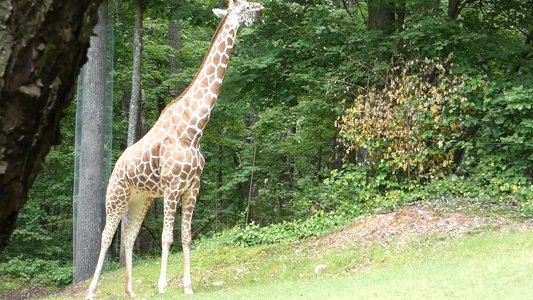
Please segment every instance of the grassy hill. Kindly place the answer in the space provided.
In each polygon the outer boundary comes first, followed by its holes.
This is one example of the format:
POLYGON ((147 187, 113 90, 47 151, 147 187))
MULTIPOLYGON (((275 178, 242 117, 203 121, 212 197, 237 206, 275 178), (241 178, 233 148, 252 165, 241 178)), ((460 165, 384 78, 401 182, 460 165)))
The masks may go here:
MULTIPOLYGON (((357 220, 348 228, 316 238, 295 243, 257 246, 253 247, 217 246, 200 241, 192 254, 192 272, 195 295, 188 297, 181 291, 181 252, 171 253, 169 269, 169 289, 166 295, 158 295, 156 288, 159 271, 159 257, 134 261, 134 289, 140 299, 313 299, 532 299, 533 292, 533 222, 517 218, 513 215, 489 209, 481 209, 475 205, 438 207, 434 205, 418 204, 405 207, 395 212, 364 217, 357 220)), ((115 270, 103 275, 97 295, 101 299, 126 299, 123 289, 123 270, 115 270)), ((82 297, 89 283, 81 283, 51 295, 47 299, 72 299, 82 297)))

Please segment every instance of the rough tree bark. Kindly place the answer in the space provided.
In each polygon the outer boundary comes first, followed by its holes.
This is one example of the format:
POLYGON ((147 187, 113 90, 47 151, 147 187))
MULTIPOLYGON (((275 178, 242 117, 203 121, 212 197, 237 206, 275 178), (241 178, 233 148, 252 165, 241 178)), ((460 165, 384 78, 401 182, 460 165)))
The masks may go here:
POLYGON ((82 90, 80 101, 81 106, 77 113, 81 113, 77 120, 81 122, 80 132, 81 136, 78 174, 79 184, 78 192, 76 196, 77 206, 74 249, 74 282, 79 282, 88 278, 92 275, 97 264, 100 245, 101 233, 105 224, 105 189, 106 183, 104 173, 104 136, 107 59, 107 1, 103 2, 98 10, 99 21, 95 28, 95 36, 91 37, 91 43, 88 53, 88 61, 82 71, 83 73, 81 86, 82 90))
POLYGON ((141 67, 142 45, 142 23, 143 13, 141 0, 135 0, 135 20, 133 40, 133 56, 132 79, 132 84, 131 97, 129 109, 128 134, 128 139, 127 143, 129 147, 134 144, 140 137, 140 133, 138 130, 139 110, 141 94, 141 67))
MULTIPOLYGON (((169 22, 168 33, 168 38, 169 44, 172 48, 178 52, 181 50, 181 29, 178 22, 176 20, 172 20, 169 22)), ((180 70, 178 63, 177 58, 175 55, 171 55, 170 58, 170 65, 171 73, 173 74, 177 74, 181 71, 180 70)))
POLYGON ((84 61, 93 27, 97 20, 97 8, 101 0, 92 1, 88 0, 69 1, 65 0, 33 1, 25 0, 0 0, 0 208, 0 249, 5 247, 16 225, 17 216, 27 199, 28 190, 31 186, 41 167, 41 163, 51 146, 60 143, 59 122, 63 114, 63 110, 71 101, 78 73, 84 61))
POLYGON ((448 0, 448 7, 447 11, 448 17, 450 20, 454 20, 458 17, 461 12, 467 5, 475 2, 475 0, 448 0))
POLYGON ((368 0, 368 21, 367 25, 369 30, 380 30, 384 32, 392 32, 395 27, 395 7, 394 0, 368 0))
MULTIPOLYGON (((132 79, 132 86, 128 120, 128 130, 127 147, 133 145, 136 141, 140 139, 139 120, 141 93, 141 68, 142 46, 142 21, 143 17, 142 0, 135 0, 135 21, 133 39, 133 56, 132 79)), ((120 249, 120 265, 125 267, 125 250, 123 241, 121 238, 120 249)), ((127 209, 121 221, 121 237, 123 235, 128 216, 127 209)))
MULTIPOLYGON (((182 34, 181 33, 181 28, 179 24, 176 20, 171 20, 169 23, 167 35, 168 39, 169 46, 173 48, 178 54, 182 47, 181 38, 182 34)), ((180 73, 181 71, 176 55, 172 54, 169 58, 170 68, 170 72, 174 75, 180 73)), ((162 97, 158 97, 157 102, 159 112, 160 114, 166 105, 162 97)), ((181 92, 178 85, 176 84, 172 92, 179 95, 181 92)))

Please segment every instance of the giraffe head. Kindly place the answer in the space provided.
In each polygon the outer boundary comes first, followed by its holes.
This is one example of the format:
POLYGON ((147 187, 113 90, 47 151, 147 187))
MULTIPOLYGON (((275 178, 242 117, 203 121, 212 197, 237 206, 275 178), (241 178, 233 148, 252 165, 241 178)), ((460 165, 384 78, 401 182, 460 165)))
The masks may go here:
POLYGON ((217 9, 213 9, 213 11, 218 17, 222 17, 226 16, 229 22, 233 22, 240 26, 248 26, 258 20, 264 8, 261 4, 253 2, 248 2, 244 0, 227 0, 228 6, 228 10, 217 9))

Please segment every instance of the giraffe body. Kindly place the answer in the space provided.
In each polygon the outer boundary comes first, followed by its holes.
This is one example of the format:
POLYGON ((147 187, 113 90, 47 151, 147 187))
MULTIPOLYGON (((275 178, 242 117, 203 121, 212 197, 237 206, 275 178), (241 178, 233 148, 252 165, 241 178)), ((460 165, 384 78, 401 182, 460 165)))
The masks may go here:
POLYGON ((209 119, 211 111, 216 102, 238 29, 242 25, 249 25, 257 19, 263 8, 260 4, 238 0, 228 0, 228 10, 213 10, 216 15, 223 18, 214 36, 207 54, 194 80, 182 94, 165 108, 151 130, 139 141, 125 150, 117 161, 109 180, 106 197, 106 223, 102 236, 100 256, 86 298, 90 300, 94 297, 105 256, 121 218, 128 207, 128 218, 124 234, 126 272, 125 283, 125 291, 131 298, 135 296, 132 286, 132 249, 144 217, 154 198, 164 197, 164 221, 162 237, 162 253, 161 270, 158 288, 160 293, 165 292, 167 285, 167 267, 169 248, 173 241, 174 220, 179 202, 182 206, 181 232, 184 260, 184 273, 183 278, 184 292, 188 294, 192 293, 190 265, 191 221, 200 185, 200 178, 205 162, 199 148, 199 143, 204 129, 209 119))

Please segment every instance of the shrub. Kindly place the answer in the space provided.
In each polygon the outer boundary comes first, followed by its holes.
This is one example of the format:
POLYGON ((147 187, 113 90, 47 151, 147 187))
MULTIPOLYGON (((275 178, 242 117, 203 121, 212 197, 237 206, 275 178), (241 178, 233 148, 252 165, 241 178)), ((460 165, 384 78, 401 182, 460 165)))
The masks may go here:
POLYGON ((4 276, 18 278, 28 282, 46 285, 52 285, 61 286, 69 284, 72 282, 72 267, 61 263, 59 261, 38 259, 25 259, 21 256, 12 258, 6 262, 0 263, 0 276, 4 276))
POLYGON ((198 248, 210 248, 222 245, 253 246, 253 245, 270 244, 292 242, 304 239, 315 237, 339 228, 350 220, 343 214, 326 213, 321 211, 307 219, 280 223, 262 227, 252 222, 244 227, 236 227, 225 231, 207 239, 202 240, 194 246, 198 248))
POLYGON ((437 175, 448 174, 453 170, 454 152, 457 141, 461 134, 462 112, 460 108, 465 99, 460 92, 466 78, 452 74, 449 60, 442 62, 426 59, 409 61, 392 68, 393 75, 387 79, 384 88, 372 87, 360 93, 338 121, 339 132, 344 141, 345 147, 350 151, 357 151, 364 149, 370 154, 369 161, 378 165, 386 161, 389 174, 404 178, 432 178, 437 175))

